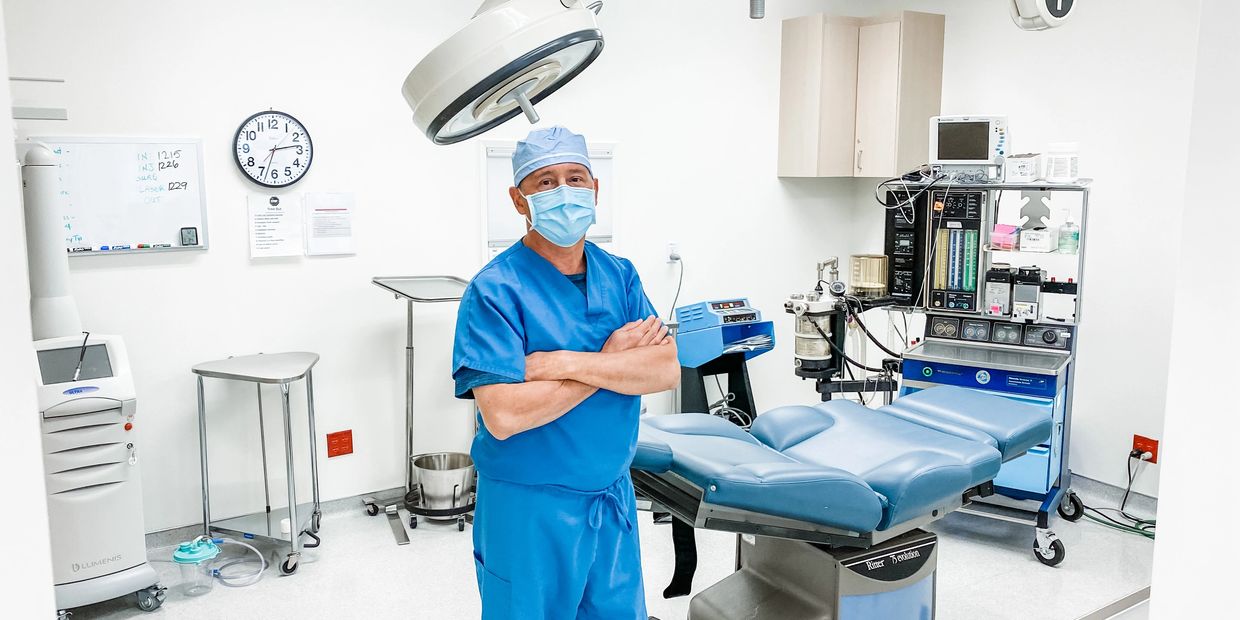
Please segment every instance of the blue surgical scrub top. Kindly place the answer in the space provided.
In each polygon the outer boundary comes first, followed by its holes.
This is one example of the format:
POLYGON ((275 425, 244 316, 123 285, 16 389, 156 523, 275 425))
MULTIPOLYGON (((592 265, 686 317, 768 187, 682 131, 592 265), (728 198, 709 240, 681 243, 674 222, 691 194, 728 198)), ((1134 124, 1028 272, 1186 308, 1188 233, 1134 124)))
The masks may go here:
MULTIPOLYGON (((541 351, 565 350, 598 352, 612 332, 626 323, 657 314, 643 290, 632 262, 612 255, 587 240, 584 297, 571 279, 558 271, 552 264, 519 241, 482 268, 467 287, 459 307, 453 359, 457 398, 471 398, 479 375, 493 375, 513 383, 524 382, 526 354, 541 351)), ((554 484, 585 492, 605 489, 627 471, 635 452, 640 398, 601 389, 573 409, 553 422, 499 441, 481 425, 470 452, 480 475, 508 482, 532 485, 554 484)))

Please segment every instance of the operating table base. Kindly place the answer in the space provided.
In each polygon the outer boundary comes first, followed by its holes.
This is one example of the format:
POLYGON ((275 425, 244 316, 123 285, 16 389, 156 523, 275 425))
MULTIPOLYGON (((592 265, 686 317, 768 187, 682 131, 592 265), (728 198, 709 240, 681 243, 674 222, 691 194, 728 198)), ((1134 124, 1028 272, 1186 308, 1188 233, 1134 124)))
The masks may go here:
POLYGON ((921 530, 915 530, 869 549, 832 549, 804 542, 765 537, 742 536, 740 547, 740 570, 692 598, 688 620, 860 620, 882 618, 927 620, 934 617, 937 536, 921 530))

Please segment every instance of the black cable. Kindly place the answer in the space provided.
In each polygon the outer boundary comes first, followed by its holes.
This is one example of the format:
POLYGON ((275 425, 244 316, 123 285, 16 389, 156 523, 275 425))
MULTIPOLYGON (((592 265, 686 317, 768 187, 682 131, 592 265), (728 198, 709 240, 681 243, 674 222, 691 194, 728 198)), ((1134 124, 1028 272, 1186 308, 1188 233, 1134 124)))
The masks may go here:
POLYGON ((810 319, 810 322, 827 343, 832 350, 834 352, 847 362, 859 368, 869 372, 881 373, 885 371, 878 369, 868 367, 854 360, 838 348, 831 340, 816 322, 810 319))
POLYGON ((79 359, 75 368, 72 378, 73 381, 78 381, 86 352, 87 350, 87 345, 91 332, 83 331, 84 336, 80 350, 79 359))
POLYGON ((1143 536, 1151 539, 1155 538, 1156 519, 1142 519, 1131 515, 1125 512, 1127 502, 1130 496, 1135 479, 1135 473, 1132 462, 1139 457, 1130 454, 1127 461, 1128 483, 1119 508, 1100 508, 1081 503, 1083 510, 1097 514, 1101 519, 1088 514, 1084 515, 1094 521, 1115 529, 1143 536), (1122 517, 1132 523, 1124 523, 1107 515, 1102 511, 1110 511, 1118 513, 1122 517))
MULTIPOLYGON (((854 320, 869 339, 882 350, 888 354, 896 358, 902 359, 902 354, 897 353, 887 347, 878 340, 868 329, 864 323, 860 318, 860 313, 853 311, 849 298, 845 295, 845 306, 850 317, 854 320)), ((859 299, 853 298, 850 299, 856 300, 858 307, 864 310, 859 299)))
POLYGON ((675 310, 683 282, 684 269, 683 260, 682 258, 678 258, 676 262, 679 264, 679 272, 677 289, 668 315, 670 321, 675 321, 675 310))

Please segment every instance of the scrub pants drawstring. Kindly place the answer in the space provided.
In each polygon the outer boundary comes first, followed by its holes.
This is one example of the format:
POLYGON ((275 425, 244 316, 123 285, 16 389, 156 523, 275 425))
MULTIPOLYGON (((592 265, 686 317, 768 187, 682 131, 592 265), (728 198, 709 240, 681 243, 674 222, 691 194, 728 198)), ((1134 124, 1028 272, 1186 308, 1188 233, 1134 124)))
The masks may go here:
POLYGON ((590 512, 589 523, 590 527, 596 530, 600 529, 602 525, 603 513, 605 505, 610 504, 622 519, 626 527, 626 531, 632 531, 632 523, 619 495, 614 487, 596 495, 592 503, 590 512))

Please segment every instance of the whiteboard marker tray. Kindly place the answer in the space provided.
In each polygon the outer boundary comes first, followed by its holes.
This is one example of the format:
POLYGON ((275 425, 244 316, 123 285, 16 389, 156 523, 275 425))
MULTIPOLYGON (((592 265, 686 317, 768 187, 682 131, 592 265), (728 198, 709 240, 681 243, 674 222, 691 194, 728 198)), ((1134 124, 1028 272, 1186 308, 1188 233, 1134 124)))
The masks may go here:
POLYGON ((374 284, 401 297, 420 303, 430 303, 460 301, 469 282, 456 276, 406 276, 404 277, 376 277, 371 280, 374 284))
POLYGON ((288 507, 273 508, 270 513, 260 512, 212 522, 210 526, 211 531, 234 535, 239 537, 288 542, 292 536, 308 529, 315 508, 313 503, 298 504, 297 510, 299 525, 289 534, 281 534, 281 520, 288 518, 288 507))

